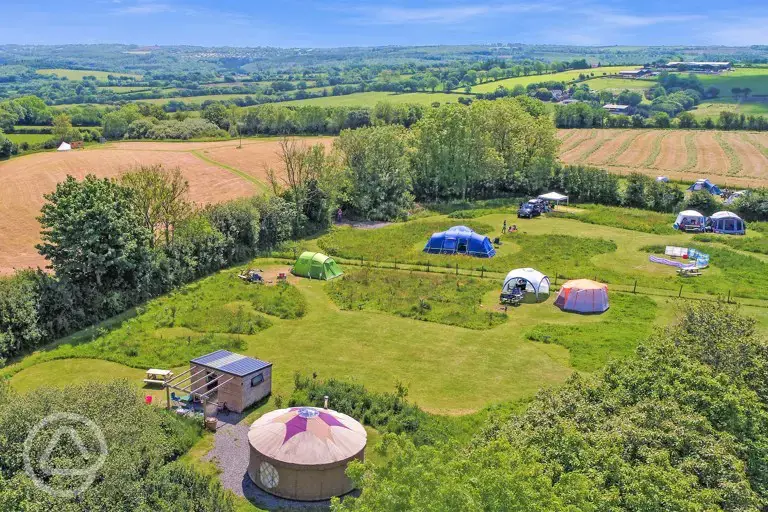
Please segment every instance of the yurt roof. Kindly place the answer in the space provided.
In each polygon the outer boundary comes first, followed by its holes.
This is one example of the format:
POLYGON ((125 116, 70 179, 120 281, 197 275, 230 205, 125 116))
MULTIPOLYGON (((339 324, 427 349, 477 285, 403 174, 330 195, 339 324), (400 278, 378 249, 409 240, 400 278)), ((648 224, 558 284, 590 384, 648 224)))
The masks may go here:
POLYGON ((680 211, 679 216, 694 217, 704 217, 704 215, 703 215, 697 211, 693 210, 685 210, 681 212, 680 211))
POLYGON ((586 279, 578 279, 572 280, 563 283, 562 288, 587 289, 603 289, 607 288, 607 285, 592 280, 586 279))
POLYGON ((715 213, 710 217, 713 219, 730 218, 741 219, 738 215, 732 212, 728 211, 720 211, 715 213))
POLYGON ((269 412, 254 422, 250 429, 248 436, 251 446, 263 455, 282 462, 299 465, 324 465, 344 461, 358 454, 365 447, 367 440, 367 433, 361 424, 349 416, 332 410, 312 407, 295 407, 269 412))

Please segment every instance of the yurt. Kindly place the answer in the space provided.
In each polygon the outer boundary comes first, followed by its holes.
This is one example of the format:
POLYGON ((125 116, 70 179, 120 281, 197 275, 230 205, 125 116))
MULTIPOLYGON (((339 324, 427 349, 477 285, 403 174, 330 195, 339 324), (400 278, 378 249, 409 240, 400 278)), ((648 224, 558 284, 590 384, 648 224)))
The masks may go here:
POLYGON ((518 292, 523 294, 525 302, 543 302, 548 298, 550 290, 550 282, 548 277, 539 271, 531 268, 519 268, 511 271, 507 274, 502 287, 501 299, 504 300, 505 296, 510 296, 518 292))
POLYGON ((306 277, 312 279, 329 280, 342 275, 343 273, 337 263, 330 257, 320 253, 303 252, 296 261, 292 270, 292 274, 302 277, 306 277))
POLYGON ((363 461, 367 437, 364 427, 350 416, 327 409, 311 407, 295 407, 269 412, 254 422, 249 431, 250 456, 248 475, 257 486, 267 492, 282 498, 305 501, 324 500, 343 495, 353 490, 354 484, 345 473, 349 462, 353 460, 363 461))
POLYGON ((564 311, 570 311, 580 313, 600 313, 604 312, 609 308, 608 293, 607 285, 586 279, 566 281, 562 286, 555 301, 555 305, 564 311))
POLYGON ((489 258, 495 256, 495 250, 488 237, 476 233, 466 226, 454 226, 446 231, 433 234, 422 251, 432 254, 465 254, 476 257, 489 258))
POLYGON ((673 225, 674 229, 681 230, 703 230, 706 224, 706 217, 700 213, 694 210, 685 210, 679 213, 674 224, 673 225))
POLYGON ((732 212, 726 211, 721 211, 712 215, 709 219, 710 223, 710 227, 713 233, 726 234, 733 234, 742 235, 746 234, 746 224, 739 216, 732 212))

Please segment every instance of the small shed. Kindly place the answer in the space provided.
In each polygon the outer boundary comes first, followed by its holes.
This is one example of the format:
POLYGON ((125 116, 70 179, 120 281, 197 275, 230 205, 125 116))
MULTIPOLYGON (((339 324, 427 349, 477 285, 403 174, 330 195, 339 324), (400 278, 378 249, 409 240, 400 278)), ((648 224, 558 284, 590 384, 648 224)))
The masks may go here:
MULTIPOLYGON (((228 410, 240 413, 255 403, 271 394, 272 363, 224 350, 219 350, 191 360, 188 379, 191 383, 181 391, 189 391, 191 395, 205 395, 215 390, 216 394, 215 402, 226 406, 228 410)), ((172 386, 175 390, 180 388, 172 386)))
POLYGON ((746 223, 737 214, 727 211, 721 211, 712 215, 709 219, 711 229, 713 233, 742 235, 746 234, 746 223))
POLYGON ((463 254, 483 258, 489 258, 495 256, 496 252, 488 237, 477 233, 465 226, 455 226, 443 232, 433 233, 422 251, 431 254, 463 254))
POLYGON ((321 253, 303 252, 297 260, 292 269, 292 274, 302 277, 306 277, 312 279, 329 280, 344 274, 336 262, 328 256, 321 253))
POLYGON ((72 150, 72 146, 68 143, 66 142, 62 142, 58 148, 57 151, 61 152, 70 151, 72 150))

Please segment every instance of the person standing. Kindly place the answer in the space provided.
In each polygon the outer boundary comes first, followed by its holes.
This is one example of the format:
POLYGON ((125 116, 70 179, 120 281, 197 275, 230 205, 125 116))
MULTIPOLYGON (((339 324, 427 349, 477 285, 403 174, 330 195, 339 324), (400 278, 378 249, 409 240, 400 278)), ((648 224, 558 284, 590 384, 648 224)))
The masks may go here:
POLYGON ((504 219, 503 224, 502 230, 502 234, 506 233, 507 227, 507 223, 506 219, 504 219))

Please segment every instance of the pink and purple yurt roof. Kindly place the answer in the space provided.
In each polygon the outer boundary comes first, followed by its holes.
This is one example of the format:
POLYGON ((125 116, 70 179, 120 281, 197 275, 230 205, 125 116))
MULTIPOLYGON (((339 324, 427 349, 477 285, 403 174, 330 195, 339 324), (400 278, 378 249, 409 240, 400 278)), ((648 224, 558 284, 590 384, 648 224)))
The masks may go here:
POLYGON ((307 465, 325 465, 341 462, 357 455, 366 447, 367 433, 361 424, 349 416, 332 410, 312 407, 294 407, 269 412, 253 423, 248 435, 251 446, 263 455, 288 464, 307 465))

